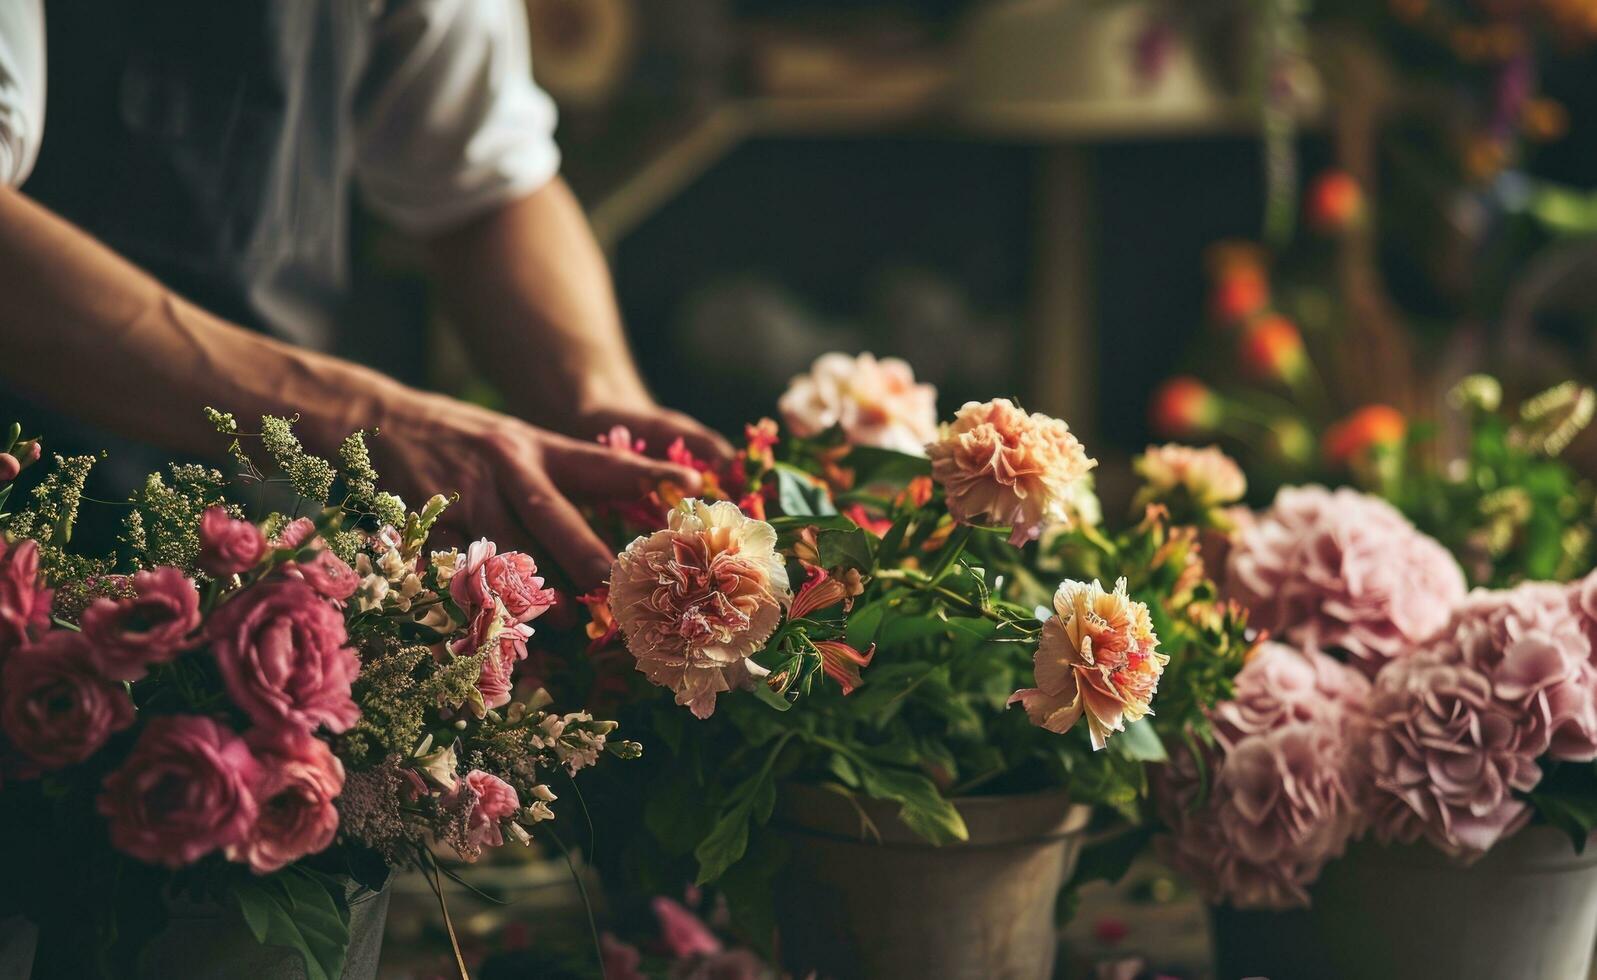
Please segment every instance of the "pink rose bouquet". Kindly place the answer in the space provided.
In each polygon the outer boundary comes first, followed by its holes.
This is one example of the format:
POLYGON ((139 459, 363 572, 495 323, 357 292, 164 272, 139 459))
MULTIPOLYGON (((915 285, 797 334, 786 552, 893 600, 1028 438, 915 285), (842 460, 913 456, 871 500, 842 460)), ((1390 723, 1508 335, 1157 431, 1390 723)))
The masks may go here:
MULTIPOLYGON (((71 975, 94 975, 107 957, 128 957, 161 923, 170 884, 241 906, 258 939, 298 947, 315 975, 337 976, 342 966, 347 881, 380 888, 390 867, 418 865, 436 878, 436 850, 473 861, 487 849, 532 841, 535 826, 553 817, 551 775, 566 781, 604 755, 636 756, 638 745, 610 738, 616 726, 582 711, 551 714, 549 693, 515 678, 536 618, 557 603, 532 558, 479 540, 464 552, 427 550, 429 532, 449 501, 438 495, 415 511, 377 488, 361 433, 343 442, 338 466, 305 453, 284 419, 262 419, 261 445, 317 516, 264 515, 254 522, 226 498, 227 479, 202 467, 173 467, 174 487, 153 476, 126 513, 123 554, 102 559, 65 548, 92 458, 61 459, 32 491, 29 506, 0 516, 0 819, 25 846, 11 860, 17 878, 70 882, 32 891, 22 911, 56 936, 85 930, 86 942, 51 945, 71 975), (317 941, 302 943, 269 924, 308 917, 316 920, 317 941), (120 936, 113 951, 93 937, 120 936)), ((231 450, 245 482, 264 478, 236 440, 231 450)), ((212 413, 223 434, 239 438, 232 417, 212 413)))

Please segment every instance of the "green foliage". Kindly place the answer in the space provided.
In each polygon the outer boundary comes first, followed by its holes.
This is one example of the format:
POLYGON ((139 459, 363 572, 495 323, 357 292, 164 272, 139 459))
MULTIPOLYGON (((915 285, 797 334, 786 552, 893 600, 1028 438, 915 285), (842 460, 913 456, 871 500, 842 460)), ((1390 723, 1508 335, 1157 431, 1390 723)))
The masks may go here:
POLYGON ((302 955, 308 980, 337 980, 341 976, 349 938, 349 910, 343 887, 337 879, 297 865, 268 876, 239 875, 231 885, 231 895, 252 935, 262 944, 293 949, 302 955))

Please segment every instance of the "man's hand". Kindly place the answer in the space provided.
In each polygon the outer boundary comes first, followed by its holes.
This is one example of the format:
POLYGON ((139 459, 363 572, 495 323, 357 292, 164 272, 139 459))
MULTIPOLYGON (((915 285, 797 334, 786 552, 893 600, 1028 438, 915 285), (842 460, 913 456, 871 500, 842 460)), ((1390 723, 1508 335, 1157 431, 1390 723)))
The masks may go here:
POLYGON ((600 584, 608 575, 616 549, 593 533, 575 502, 633 502, 666 479, 695 494, 701 485, 698 475, 687 468, 639 456, 612 452, 603 446, 559 435, 499 414, 440 397, 422 396, 400 404, 370 446, 385 484, 400 493, 413 508, 435 492, 458 492, 461 499, 445 512, 441 528, 454 544, 484 536, 507 548, 535 542, 583 592, 600 584))
POLYGON ((680 437, 692 455, 702 460, 720 462, 729 459, 735 452, 727 440, 686 414, 650 403, 644 405, 593 409, 582 414, 572 426, 574 433, 593 438, 619 425, 626 427, 633 436, 644 441, 648 455, 658 458, 680 437))

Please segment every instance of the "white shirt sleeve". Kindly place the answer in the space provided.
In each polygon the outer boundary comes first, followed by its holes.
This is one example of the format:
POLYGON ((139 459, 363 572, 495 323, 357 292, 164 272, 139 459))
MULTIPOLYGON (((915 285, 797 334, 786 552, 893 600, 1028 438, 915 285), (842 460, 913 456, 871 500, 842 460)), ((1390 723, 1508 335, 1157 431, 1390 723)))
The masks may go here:
POLYGON ((378 23, 370 60, 354 106, 356 133, 356 176, 365 199, 374 211, 407 232, 422 235, 437 232, 540 188, 558 173, 561 158, 553 138, 556 120, 555 104, 533 83, 525 12, 521 0, 395 0, 378 23))
POLYGON ((20 186, 30 173, 36 160, 43 133, 45 96, 45 66, 44 17, 40 0, 0 0, 0 183, 14 187, 20 186))

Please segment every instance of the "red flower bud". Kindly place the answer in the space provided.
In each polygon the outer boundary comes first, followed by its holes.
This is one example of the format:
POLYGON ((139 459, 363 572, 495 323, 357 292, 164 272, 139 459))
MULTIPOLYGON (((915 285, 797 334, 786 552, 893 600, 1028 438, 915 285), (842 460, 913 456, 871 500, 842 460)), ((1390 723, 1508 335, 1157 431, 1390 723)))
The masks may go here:
POLYGON ((1343 171, 1333 169, 1321 173, 1309 185, 1305 199, 1306 220, 1312 229, 1323 234, 1337 234, 1356 226, 1364 217, 1364 197, 1361 187, 1352 176, 1343 171))
POLYGON ((1307 358, 1302 337, 1297 327, 1286 317, 1272 313, 1261 318, 1245 331, 1239 347, 1239 354, 1244 370, 1251 376, 1261 380, 1291 382, 1300 378, 1307 367, 1307 358))
POLYGON ((1156 391, 1150 407, 1150 416, 1154 428, 1163 435, 1175 437, 1201 434, 1212 430, 1218 425, 1223 413, 1223 405, 1218 396, 1198 379, 1188 376, 1178 376, 1167 381, 1156 391))
POLYGON ((1210 299, 1211 314, 1217 322, 1228 326, 1243 322, 1263 310, 1269 302, 1270 294, 1269 284, 1260 267, 1243 264, 1233 264, 1221 271, 1216 277, 1210 299))
POLYGON ((1365 461, 1376 447, 1393 447, 1401 444, 1406 434, 1406 420, 1402 413, 1391 406, 1376 404, 1361 408, 1327 429, 1322 438, 1322 450, 1327 462, 1333 465, 1345 465, 1365 461))

